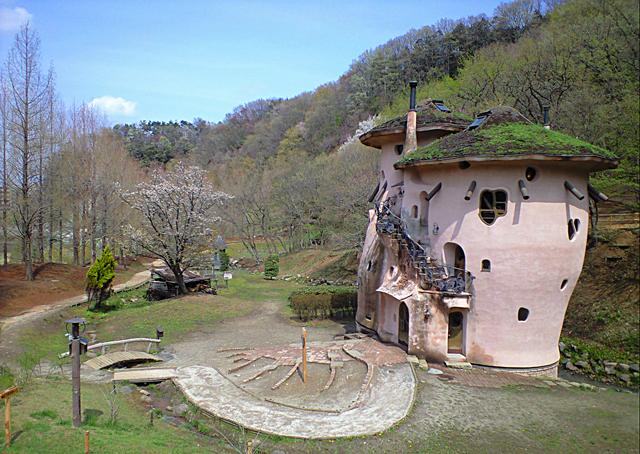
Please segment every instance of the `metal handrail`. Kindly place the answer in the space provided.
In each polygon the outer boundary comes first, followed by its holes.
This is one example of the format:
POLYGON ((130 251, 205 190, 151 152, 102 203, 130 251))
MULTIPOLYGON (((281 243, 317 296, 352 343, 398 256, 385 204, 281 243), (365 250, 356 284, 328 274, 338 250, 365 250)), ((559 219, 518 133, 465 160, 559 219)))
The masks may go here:
POLYGON ((431 286, 442 292, 459 294, 469 292, 474 277, 468 271, 449 265, 440 265, 432 258, 428 256, 425 248, 408 234, 405 221, 391 211, 386 200, 380 205, 376 204, 375 209, 377 218, 376 229, 380 234, 394 234, 399 236, 407 249, 412 262, 418 269, 421 277, 431 286), (390 218, 388 222, 383 221, 390 218))

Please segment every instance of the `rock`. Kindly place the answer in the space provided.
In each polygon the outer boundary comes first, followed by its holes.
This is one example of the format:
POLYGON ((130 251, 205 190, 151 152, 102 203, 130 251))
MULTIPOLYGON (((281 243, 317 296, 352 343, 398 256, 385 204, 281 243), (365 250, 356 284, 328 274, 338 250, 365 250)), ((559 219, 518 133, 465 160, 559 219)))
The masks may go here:
POLYGON ((564 352, 564 351, 566 348, 566 344, 562 342, 559 342, 559 348, 560 352, 564 352))
POLYGON ((419 362, 418 358, 414 355, 407 355, 407 361, 410 363, 414 364, 418 364, 419 362))
POLYGON ((624 372, 628 372, 630 370, 630 366, 627 364, 621 363, 617 365, 618 369, 624 372))
POLYGON ((150 396, 146 395, 142 395, 141 398, 142 401, 148 403, 150 403, 152 400, 150 396))
POLYGON ((619 377, 620 380, 627 384, 631 383, 631 378, 629 374, 621 374, 619 377))
POLYGON ((567 370, 574 371, 574 372, 580 370, 570 361, 568 361, 564 366, 567 370))
POLYGON ((418 366, 419 368, 424 370, 428 370, 429 368, 427 361, 423 359, 419 359, 418 366))
POLYGON ((186 413, 188 412, 188 407, 186 404, 182 403, 183 404, 176 405, 173 410, 173 415, 176 416, 182 416, 186 413))
POLYGON ((440 375, 444 372, 438 369, 433 368, 429 368, 427 372, 429 374, 436 375, 440 375))
POLYGON ((577 362, 576 362, 575 366, 579 368, 584 369, 588 367, 589 367, 589 363, 585 361, 579 361, 577 362))
POLYGON ((147 396, 151 395, 150 394, 147 390, 143 389, 139 389, 139 391, 142 395, 147 396))
POLYGON ((166 423, 178 425, 180 422, 181 421, 172 416, 166 415, 165 414, 162 418, 162 422, 163 421, 166 423))
POLYGON ((605 373, 608 375, 614 375, 616 374, 616 370, 615 370, 614 366, 606 366, 605 369, 605 373))
POLYGON ((605 367, 616 367, 618 363, 617 362, 605 361, 603 363, 605 367))
POLYGON ((129 385, 123 385, 125 386, 121 386, 118 388, 118 392, 122 394, 131 394, 134 390, 133 386, 129 385))
POLYGON ((450 368, 457 369, 472 369, 472 365, 471 364, 467 362, 457 361, 445 361, 445 365, 450 368))
POLYGON ((636 363, 637 364, 633 364, 629 365, 630 370, 633 372, 640 372, 640 365, 636 363))
POLYGON ((167 406, 166 409, 166 411, 171 412, 173 411, 173 407, 171 406, 167 406))

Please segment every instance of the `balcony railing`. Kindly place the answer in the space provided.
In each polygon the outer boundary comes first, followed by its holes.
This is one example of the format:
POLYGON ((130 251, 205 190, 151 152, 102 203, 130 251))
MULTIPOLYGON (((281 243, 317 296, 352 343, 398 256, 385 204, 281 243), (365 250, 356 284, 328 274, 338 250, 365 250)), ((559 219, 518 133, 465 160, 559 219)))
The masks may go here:
POLYGON ((442 292, 458 294, 470 292, 471 284, 474 277, 467 271, 447 265, 442 265, 430 256, 423 246, 411 238, 407 231, 404 221, 392 212, 387 201, 380 204, 376 204, 375 208, 377 217, 376 229, 379 234, 390 235, 406 249, 413 265, 417 270, 424 287, 431 288, 442 292))

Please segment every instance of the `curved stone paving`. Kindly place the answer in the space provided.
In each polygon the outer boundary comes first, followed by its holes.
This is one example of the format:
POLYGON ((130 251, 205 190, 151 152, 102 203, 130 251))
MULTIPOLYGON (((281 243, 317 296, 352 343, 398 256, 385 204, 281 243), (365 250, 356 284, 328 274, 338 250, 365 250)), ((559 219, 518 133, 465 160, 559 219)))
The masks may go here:
POLYGON ((256 431, 277 435, 300 438, 334 438, 352 436, 372 435, 386 430, 407 416, 412 406, 415 390, 415 378, 410 364, 404 363, 391 366, 375 367, 371 383, 359 406, 339 413, 309 410, 281 405, 261 399, 241 389, 214 368, 201 366, 191 366, 178 368, 174 381, 191 402, 206 412, 256 431))

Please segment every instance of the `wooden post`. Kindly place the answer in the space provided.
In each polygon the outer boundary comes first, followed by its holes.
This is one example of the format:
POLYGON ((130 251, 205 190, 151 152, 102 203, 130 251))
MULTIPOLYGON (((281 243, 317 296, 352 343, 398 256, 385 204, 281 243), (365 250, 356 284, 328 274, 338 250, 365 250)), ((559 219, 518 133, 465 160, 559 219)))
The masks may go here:
POLYGON ((307 381, 307 333, 306 328, 302 327, 302 355, 303 377, 303 382, 306 383, 307 381))
POLYGON ((84 440, 84 444, 85 448, 84 452, 85 454, 89 454, 90 452, 90 438, 89 431, 85 431, 84 440))
POLYGON ((11 413, 11 404, 10 397, 19 391, 19 387, 13 386, 1 392, 0 393, 0 399, 5 400, 5 419, 4 423, 5 431, 5 443, 6 447, 9 447, 11 442, 11 425, 10 421, 11 413))
POLYGON ((72 339, 72 404, 73 426, 76 427, 80 427, 81 423, 81 404, 80 381, 80 344, 79 338, 72 339))
POLYGON ((5 400, 5 419, 4 423, 5 427, 5 443, 6 447, 9 447, 11 443, 11 426, 10 422, 11 408, 11 401, 9 396, 5 400))

